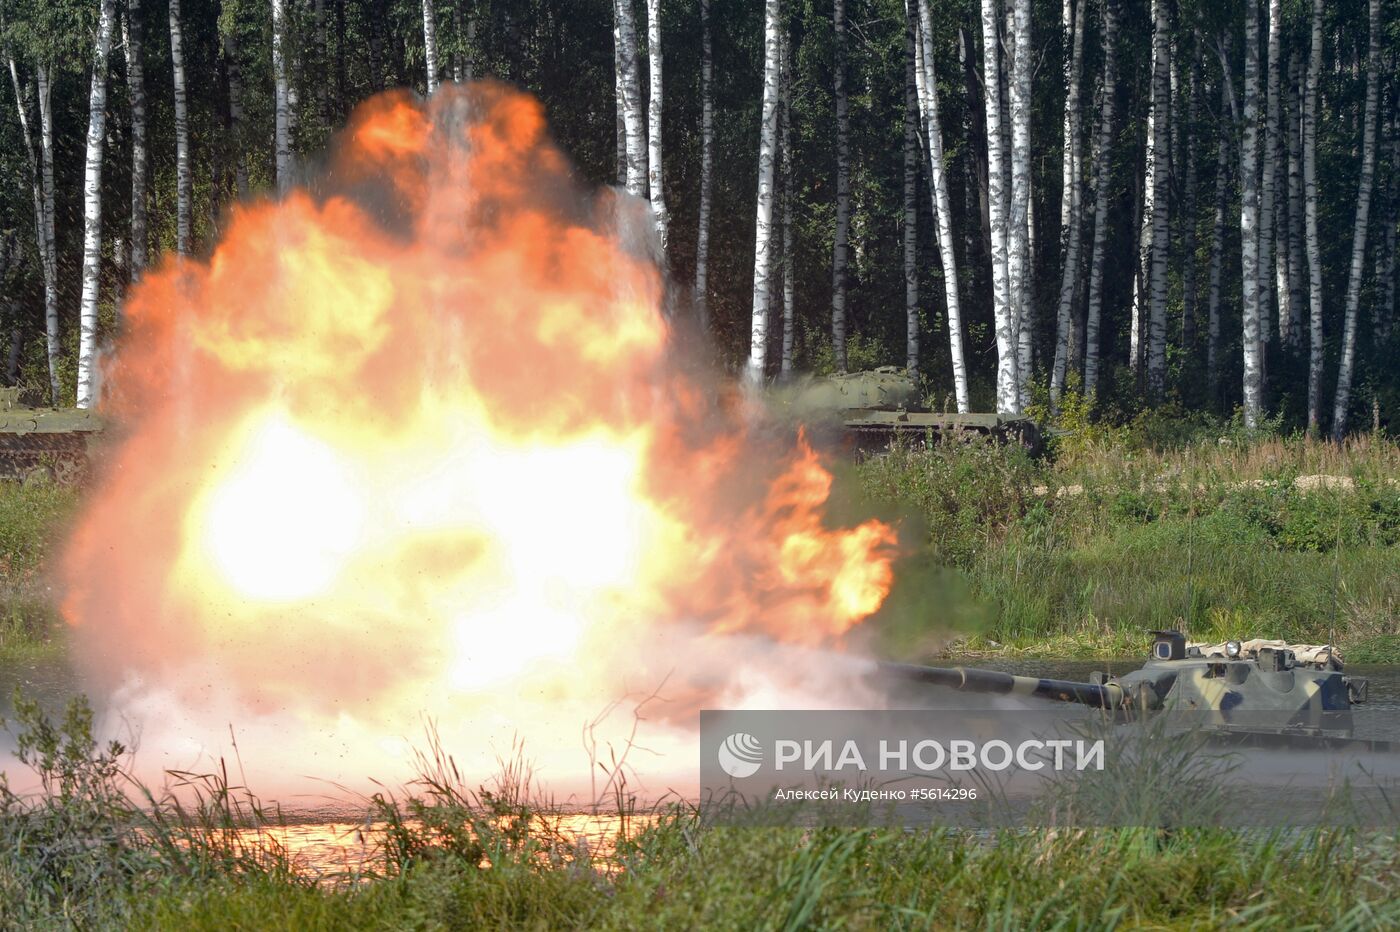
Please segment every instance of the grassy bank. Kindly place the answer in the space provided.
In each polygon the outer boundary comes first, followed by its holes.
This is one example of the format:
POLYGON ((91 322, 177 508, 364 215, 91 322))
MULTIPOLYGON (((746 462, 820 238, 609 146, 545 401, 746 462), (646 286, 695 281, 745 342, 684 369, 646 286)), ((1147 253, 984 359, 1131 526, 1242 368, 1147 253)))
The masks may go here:
POLYGON ((61 627, 57 622, 56 604, 45 571, 51 564, 62 534, 77 504, 77 494, 72 490, 50 485, 22 485, 0 481, 0 663, 11 663, 53 658, 62 651, 61 627))
POLYGON ((47 792, 22 800, 0 785, 0 926, 143 929, 531 929, 1098 928, 1280 927, 1393 928, 1400 918, 1392 890, 1400 877, 1400 850, 1394 835, 1340 831, 1236 832, 1214 829, 1066 829, 969 834, 946 830, 759 829, 706 827, 685 807, 664 808, 645 820, 621 821, 606 844, 584 846, 552 829, 548 811, 534 808, 518 783, 499 779, 489 791, 460 786, 450 759, 437 758, 406 794, 369 800, 364 839, 373 854, 354 876, 324 877, 297 868, 296 855, 250 829, 276 822, 249 794, 220 775, 188 778, 182 803, 139 786, 125 774, 123 749, 96 747, 81 703, 61 722, 20 701, 20 748, 45 782, 47 792))
POLYGON ((1400 448, 1387 439, 1361 438, 1341 447, 1306 440, 1212 432, 1174 445, 1152 447, 1126 432, 1062 439, 1052 455, 1033 462, 1017 448, 949 443, 898 449, 862 462, 856 471, 865 494, 895 515, 903 514, 906 543, 917 552, 912 564, 950 568, 912 605, 897 590, 891 612, 881 619, 886 651, 931 651, 925 630, 962 622, 967 633, 954 650, 1068 657, 1140 655, 1146 628, 1182 627, 1196 638, 1272 637, 1319 642, 1336 639, 1351 661, 1400 661, 1400 448))
MULTIPOLYGON (((1400 662, 1400 446, 1383 437, 1360 437, 1343 446, 1243 432, 1229 425, 1158 418, 1115 429, 1073 420, 1074 433, 1057 439, 1049 455, 1033 461, 1016 447, 955 443, 899 448, 844 469, 838 490, 859 501, 843 518, 863 516, 871 505, 899 520, 908 554, 887 610, 868 626, 878 631, 882 651, 913 659, 945 651, 1072 658, 1140 656, 1146 629, 1177 626, 1202 639, 1263 636, 1305 641, 1337 640, 1350 661, 1400 662)), ((61 627, 43 571, 77 502, 71 490, 0 484, 0 661, 54 656, 61 652, 61 627)))

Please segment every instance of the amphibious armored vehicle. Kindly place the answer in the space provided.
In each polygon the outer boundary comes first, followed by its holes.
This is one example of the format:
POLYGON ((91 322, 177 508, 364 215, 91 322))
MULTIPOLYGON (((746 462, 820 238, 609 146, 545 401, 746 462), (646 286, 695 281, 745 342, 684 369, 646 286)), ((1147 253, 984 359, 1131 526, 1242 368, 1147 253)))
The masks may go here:
POLYGON ((1194 713, 1192 720, 1212 730, 1238 733, 1346 739, 1352 737, 1352 707, 1367 700, 1367 680, 1345 675, 1339 654, 1329 646, 1286 645, 1280 641, 1233 641, 1215 645, 1192 645, 1177 631, 1156 631, 1149 660, 1141 669, 1118 676, 1098 672, 1087 683, 1037 678, 972 668, 942 668, 893 663, 881 665, 882 673, 896 681, 946 687, 972 692, 1035 697, 1111 710, 1125 716, 1164 711, 1194 713))
POLYGON ((0 481, 40 482, 49 481, 67 485, 80 484, 88 475, 93 442, 104 427, 98 416, 86 410, 42 408, 31 403, 38 399, 16 387, 0 388, 0 481))
POLYGON ((940 412, 921 405, 917 385, 907 370, 889 365, 872 370, 810 379, 782 393, 782 399, 800 419, 841 429, 852 446, 867 451, 885 447, 897 436, 916 443, 950 437, 961 438, 984 437, 998 441, 1020 443, 1034 454, 1042 449, 1042 438, 1036 424, 1028 418, 1000 414, 940 412))

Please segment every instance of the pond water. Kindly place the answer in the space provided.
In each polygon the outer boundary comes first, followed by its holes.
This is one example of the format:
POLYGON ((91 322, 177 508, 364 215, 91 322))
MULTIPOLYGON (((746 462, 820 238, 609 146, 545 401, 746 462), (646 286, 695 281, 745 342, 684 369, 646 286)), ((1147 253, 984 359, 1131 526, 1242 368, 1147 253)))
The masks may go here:
MULTIPOLYGON (((332 806, 324 809, 289 812, 274 820, 275 825, 237 831, 238 843, 255 848, 272 848, 284 852, 301 872, 328 883, 356 882, 385 869, 381 844, 383 824, 367 816, 365 806, 332 806)), ((553 814, 547 826, 540 829, 554 840, 554 850, 578 855, 586 849, 596 869, 615 870, 617 865, 608 858, 623 826, 615 815, 576 812, 553 814)), ((1400 742, 1400 665, 1348 665, 1347 675, 1367 677, 1370 685, 1368 703, 1357 711, 1355 737, 1400 742)), ((76 674, 60 660, 0 664, 0 716, 9 715, 12 693, 17 686, 56 711, 81 688, 76 674)), ((967 664, 1016 674, 1084 682, 1096 670, 1120 675, 1138 668, 1142 661, 1128 658, 1112 661, 1070 661, 1006 659, 977 660, 967 664)), ((13 738, 0 731, 0 770, 12 761, 13 738)), ((629 833, 646 825, 647 816, 632 816, 629 833)), ((954 698, 952 691, 938 690, 954 698)))

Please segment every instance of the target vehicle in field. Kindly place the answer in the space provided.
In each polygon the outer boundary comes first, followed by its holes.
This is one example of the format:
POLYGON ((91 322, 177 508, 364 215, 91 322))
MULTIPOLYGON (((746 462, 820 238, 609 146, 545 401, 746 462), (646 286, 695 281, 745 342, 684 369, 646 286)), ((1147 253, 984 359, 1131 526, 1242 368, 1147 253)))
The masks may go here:
POLYGON ((38 482, 49 481, 67 485, 80 484, 88 474, 93 443, 103 429, 103 422, 94 414, 85 410, 43 408, 33 404, 38 399, 16 387, 0 388, 0 481, 38 482))
POLYGON ((940 412, 921 405, 917 384, 905 369, 890 366, 864 371, 809 379, 779 391, 779 401, 805 422, 839 428, 854 447, 867 451, 883 447, 898 436, 914 442, 952 438, 984 437, 995 441, 1020 443, 1033 453, 1039 453, 1043 442, 1036 424, 1028 418, 1001 414, 940 412))
POLYGON ((1288 645, 1281 641, 1232 641, 1214 645, 1191 644, 1177 631, 1158 631, 1154 635, 1150 659, 1141 669, 1121 675, 1093 674, 1088 682, 1061 681, 963 667, 943 668, 903 664, 882 664, 881 673, 897 682, 941 686, 971 692, 1035 697, 1111 710, 1127 716, 1164 711, 1196 713, 1191 720, 1211 730, 1255 735, 1349 740, 1353 726, 1351 709, 1367 699, 1367 680, 1344 675, 1341 657, 1329 646, 1288 645))

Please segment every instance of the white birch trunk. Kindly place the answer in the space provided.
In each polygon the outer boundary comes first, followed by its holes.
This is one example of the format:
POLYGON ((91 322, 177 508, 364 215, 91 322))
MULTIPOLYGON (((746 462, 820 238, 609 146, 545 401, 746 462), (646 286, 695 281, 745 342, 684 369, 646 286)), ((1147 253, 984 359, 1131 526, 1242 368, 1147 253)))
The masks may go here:
POLYGON ((919 136, 919 103, 915 77, 916 69, 913 21, 906 18, 905 89, 903 157, 903 201, 902 250, 906 312, 906 369, 912 374, 917 371, 919 363, 919 303, 917 210, 917 181, 920 157, 919 136))
POLYGON ((246 199, 249 195, 248 163, 244 135, 245 114, 243 101, 242 67, 235 31, 231 28, 223 32, 221 43, 228 83, 230 147, 233 155, 236 190, 240 199, 246 199))
POLYGON ((632 0, 613 0, 622 68, 621 76, 627 161, 626 172, 626 188, 630 194, 640 197, 647 197, 647 164, 646 119, 642 100, 638 46, 632 0))
POLYGON ((1133 287, 1130 311, 1130 341, 1129 364, 1137 389, 1143 388, 1143 358, 1147 292, 1145 280, 1148 276, 1153 232, 1152 211, 1155 187, 1152 183, 1152 148, 1155 137, 1154 126, 1156 111, 1149 101, 1144 162, 1142 172, 1135 177, 1132 215, 1138 219, 1136 263, 1133 270, 1133 287))
POLYGON ((1197 312, 1197 218, 1198 166, 1196 148, 1196 126, 1198 119, 1198 89, 1200 74, 1199 33, 1193 37, 1187 92, 1186 118, 1182 133, 1185 151, 1185 171, 1182 228, 1183 258, 1182 287, 1183 294, 1182 325, 1182 354, 1189 357, 1196 352, 1197 312))
POLYGON ((188 255, 191 245, 192 211, 192 180, 183 40, 180 16, 180 0, 169 0, 169 20, 171 44, 174 100, 174 125, 176 142, 177 210, 177 253, 182 256, 188 255))
POLYGON ((772 220, 774 201, 775 155, 777 147, 780 73, 781 29, 781 9, 779 0, 765 0, 764 76, 760 132, 752 317, 750 354, 746 369, 746 379, 753 385, 762 384, 765 372, 771 278, 774 266, 772 244, 772 220))
POLYGON ((663 53, 661 25, 661 0, 646 0, 648 17, 648 51, 649 73, 648 126, 648 187, 655 226, 663 258, 668 242, 669 215, 664 197, 663 176, 663 53))
POLYGON ((5 54, 15 96, 19 121, 29 167, 35 220, 35 235, 44 286, 45 309, 46 350, 50 383, 50 403, 56 407, 60 404, 61 396, 59 377, 59 341, 57 307, 56 263, 52 262, 51 241, 48 235, 50 207, 40 156, 36 154, 27 111, 27 93, 19 78, 17 62, 7 48, 5 54))
POLYGON ((1305 244, 1309 271, 1309 331, 1308 428, 1310 434, 1317 436, 1320 431, 1321 400, 1323 369, 1323 280, 1317 218, 1318 194, 1316 171, 1316 141, 1318 94, 1322 60, 1322 21, 1324 0, 1312 0, 1311 41, 1302 106, 1302 157, 1304 196, 1305 244))
POLYGON ((80 332, 76 404, 78 408, 91 408, 96 402, 96 362, 99 284, 101 256, 101 209, 103 154, 105 131, 108 60, 116 16, 114 0, 102 0, 94 54, 89 106, 89 123, 86 146, 84 193, 84 237, 80 308, 80 332))
POLYGON ((285 0, 271 0, 272 10, 272 60, 274 79, 274 134, 276 185, 278 192, 284 194, 290 189, 292 169, 291 138, 291 111, 287 62, 285 51, 286 31, 285 0))
MULTIPOLYGON (((1215 201, 1208 287, 1207 356, 1207 386, 1212 404, 1218 404, 1220 393, 1220 378, 1219 374, 1221 323, 1220 305, 1225 223, 1228 204, 1231 123, 1226 116, 1229 95, 1226 87, 1222 84, 1217 155, 1215 201)), ((1222 79, 1230 80, 1228 73, 1222 79)))
POLYGON ((1067 366, 1071 351, 1074 300, 1079 279, 1082 218, 1082 181, 1080 76, 1082 69, 1084 14, 1089 0, 1080 0, 1072 12, 1073 0, 1063 0, 1062 27, 1066 49, 1064 65, 1066 94, 1063 124, 1061 223, 1062 271, 1056 326, 1056 344, 1050 387, 1051 404, 1058 404, 1065 383, 1067 366))
POLYGON ((793 264, 792 206, 794 199, 794 178, 791 142, 791 94, 792 70, 790 38, 784 30, 781 34, 780 113, 780 134, 782 209, 781 269, 782 275, 782 306, 783 322, 780 369, 781 377, 785 379, 791 376, 794 366, 795 332, 795 286, 793 264))
POLYGON ((988 160, 988 177, 994 321, 998 358, 996 401, 998 413, 1016 412, 1019 401, 1017 360, 1017 334, 1008 276, 1007 192, 1001 95, 1000 41, 998 31, 997 0, 981 0, 981 23, 983 36, 985 105, 988 160))
POLYGON ((1147 286, 1149 313, 1147 341, 1147 384, 1149 397, 1156 401, 1163 397, 1166 384, 1166 337, 1167 271, 1169 240, 1169 174, 1167 170, 1171 116, 1170 80, 1172 74, 1169 13, 1166 0, 1153 0, 1154 25, 1153 34, 1153 139, 1148 156, 1151 179, 1150 194, 1152 231, 1147 286))
POLYGON ((627 180, 628 157, 627 152, 627 138, 625 118, 626 105, 625 100, 626 94, 624 86, 627 66, 625 61, 618 18, 614 15, 613 23, 614 57, 614 71, 616 159, 616 183, 625 187, 627 180))
POLYGON ((124 36, 126 51, 128 94, 131 111, 131 155, 130 250, 129 274, 132 282, 139 278, 148 261, 147 154, 147 107, 144 77, 143 48, 143 28, 140 11, 140 0, 127 0, 124 36))
POLYGON ((45 309, 47 350, 52 392, 57 406, 60 387, 59 368, 62 352, 60 342, 58 307, 56 220, 56 189, 54 177, 54 127, 49 66, 41 61, 36 66, 36 78, 40 124, 40 142, 43 218, 42 235, 46 244, 42 259, 45 264, 45 309))
POLYGON ((845 0, 835 0, 833 8, 835 39, 834 85, 836 129, 835 229, 833 243, 832 282, 832 347, 836 371, 843 373, 847 370, 846 335, 846 281, 849 249, 850 195, 849 160, 849 118, 846 85, 846 45, 845 0))
POLYGON ((439 83, 438 72, 436 21, 433 0, 422 0, 421 8, 423 24, 424 45, 426 76, 426 85, 428 96, 436 92, 439 83))
POLYGON ((1258 52, 1259 15, 1258 0, 1246 0, 1243 136, 1241 148, 1241 213, 1243 404, 1245 425, 1251 429, 1257 427, 1262 413, 1263 372, 1262 367, 1261 319, 1265 313, 1259 287, 1261 279, 1259 268, 1259 196, 1257 180, 1258 142, 1258 99, 1259 95, 1258 52))
POLYGON ((1267 352, 1273 329, 1275 266, 1275 233, 1277 193, 1278 189, 1277 155, 1280 138, 1279 113, 1280 71, 1278 61, 1280 52, 1281 0, 1268 0, 1268 16, 1266 83, 1264 119, 1264 137, 1261 166, 1261 189, 1259 223, 1259 273, 1260 329, 1262 382, 1267 382, 1267 352))
POLYGON ((701 52, 701 168, 694 296, 696 311, 702 332, 708 333, 710 327, 708 297, 708 261, 713 180, 714 133, 713 120, 713 66, 710 9, 710 0, 700 0, 700 10, 702 41, 701 52))
MULTIPOLYGON (((917 4, 915 89, 919 98, 929 165, 931 206, 936 225, 936 237, 943 277, 955 400, 958 412, 968 413, 970 405, 962 329, 958 270, 955 252, 951 205, 943 147, 932 39, 932 16, 927 0, 912 0, 917 4)), ((916 15, 912 9, 906 11, 909 17, 916 15)))
POLYGON ((1020 413, 1028 402, 1032 362, 1033 310, 1031 305, 1033 264, 1032 257, 1030 150, 1031 73, 1032 51, 1030 40, 1031 0, 1009 0, 1008 18, 1011 23, 1009 39, 1010 74, 1008 80, 1011 152, 1011 197, 1009 215, 1007 274, 1012 313, 1016 331, 1017 359, 1015 412, 1020 413))
POLYGON ((1107 239, 1109 186, 1111 182, 1114 102, 1116 95, 1116 45, 1117 19, 1116 0, 1105 0, 1103 33, 1104 69, 1102 88, 1102 110, 1095 155, 1094 178, 1095 192, 1094 231, 1090 262, 1090 275, 1085 322, 1084 385, 1086 396, 1093 398, 1097 391, 1100 353, 1099 344, 1102 295, 1103 257, 1107 239))
POLYGON ((1288 201, 1287 257, 1286 267, 1288 302, 1287 320, 1281 322, 1283 339, 1290 351, 1296 352, 1302 342, 1304 260, 1303 255, 1303 192, 1301 158, 1301 77, 1300 56, 1296 50, 1289 58, 1288 93, 1285 98, 1288 175, 1287 179, 1288 201))
POLYGON ((1362 162, 1358 190, 1351 262, 1345 301, 1343 341, 1333 413, 1332 438, 1339 442, 1345 437, 1353 376, 1360 298, 1364 268, 1371 198, 1374 180, 1380 75, 1380 0, 1369 0, 1369 48, 1367 60, 1367 89, 1364 113, 1362 162))

